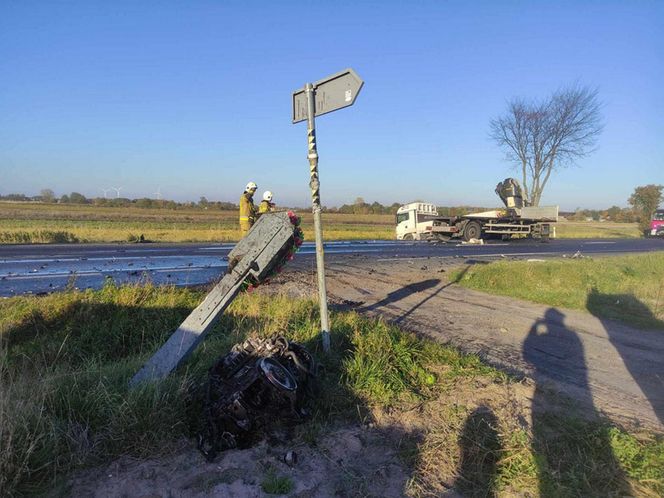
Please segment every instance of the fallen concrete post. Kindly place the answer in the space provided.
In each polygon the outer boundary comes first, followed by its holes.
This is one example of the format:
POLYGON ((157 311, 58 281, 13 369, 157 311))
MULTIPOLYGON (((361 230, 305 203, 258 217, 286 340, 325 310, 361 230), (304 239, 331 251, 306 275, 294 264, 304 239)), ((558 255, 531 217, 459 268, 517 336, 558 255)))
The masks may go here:
POLYGON ((229 254, 229 271, 207 296, 204 300, 184 321, 165 343, 136 374, 130 381, 130 387, 146 380, 155 380, 164 378, 182 363, 204 338, 208 332, 241 289, 244 282, 251 277, 253 281, 260 282, 269 275, 276 265, 283 261, 288 251, 292 250, 297 229, 289 214, 285 212, 263 214, 247 234, 233 249, 229 254))

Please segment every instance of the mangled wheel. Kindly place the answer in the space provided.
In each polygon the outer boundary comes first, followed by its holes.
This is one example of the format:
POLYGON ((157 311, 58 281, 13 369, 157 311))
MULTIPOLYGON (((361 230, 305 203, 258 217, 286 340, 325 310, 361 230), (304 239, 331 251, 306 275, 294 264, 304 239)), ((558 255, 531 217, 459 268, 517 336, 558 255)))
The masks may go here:
POLYGON ((277 361, 270 357, 265 357, 259 363, 259 367, 262 373, 272 386, 280 390, 291 392, 297 390, 297 381, 290 372, 277 361))

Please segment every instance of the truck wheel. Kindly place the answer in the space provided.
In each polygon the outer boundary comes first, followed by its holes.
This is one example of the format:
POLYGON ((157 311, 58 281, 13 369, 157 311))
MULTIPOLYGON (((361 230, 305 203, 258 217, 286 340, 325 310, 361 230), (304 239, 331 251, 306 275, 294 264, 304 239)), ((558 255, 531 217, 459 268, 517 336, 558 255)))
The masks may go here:
POLYGON ((413 234, 405 234, 403 238, 403 240, 407 240, 410 241, 414 240, 414 238, 413 234))
POLYGON ((472 239, 481 239, 481 226, 479 222, 475 221, 470 221, 465 225, 463 232, 463 240, 468 241, 472 239))

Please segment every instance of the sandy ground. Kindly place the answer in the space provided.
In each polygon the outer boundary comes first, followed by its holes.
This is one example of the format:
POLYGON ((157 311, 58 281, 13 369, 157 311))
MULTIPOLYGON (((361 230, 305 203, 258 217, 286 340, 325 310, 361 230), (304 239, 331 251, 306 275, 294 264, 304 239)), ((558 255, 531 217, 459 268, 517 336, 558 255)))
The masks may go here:
MULTIPOLYGON (((463 268, 462 261, 443 259, 381 261, 360 257, 328 264, 328 289, 332 309, 353 309, 366 314, 380 316, 416 333, 457 346, 524 377, 523 382, 506 386, 462 385, 437 402, 450 405, 490 407, 504 421, 529 429, 538 389, 566 394, 544 410, 563 409, 568 396, 580 403, 590 417, 601 414, 630 427, 664 432, 664 342, 659 331, 643 331, 597 318, 585 312, 559 309, 471 291, 449 282, 448 276, 455 268, 463 268)), ((447 423, 435 417, 442 409, 434 404, 407 414, 372 414, 372 419, 363 425, 326 428, 314 445, 291 446, 286 435, 277 435, 250 449, 224 452, 217 462, 207 463, 188 440, 172 456, 151 460, 120 459, 106 466, 75 472, 63 490, 70 496, 184 497, 211 496, 236 497, 275 496, 265 494, 261 485, 269 474, 288 477, 294 485, 289 497, 368 496, 396 497, 414 493, 424 496, 456 496, 458 450, 452 443, 434 469, 426 469, 426 462, 406 464, 402 454, 407 444, 421 444, 428 425, 447 423), (289 467, 282 459, 287 450, 297 451, 298 464, 289 467), (420 473, 429 475, 423 482, 420 473)), ((259 291, 267 293, 285 292, 296 297, 316 295, 314 268, 297 265, 259 291)), ((448 429, 456 437, 459 427, 448 429)))
POLYGON ((282 441, 264 441, 249 449, 224 452, 213 464, 208 462, 186 440, 174 456, 152 460, 122 459, 100 468, 78 472, 69 483, 67 494, 72 496, 109 497, 196 497, 211 496, 243 498, 269 496, 264 493, 261 484, 271 475, 288 478, 293 484, 289 496, 300 497, 373 495, 389 498, 402 496, 408 477, 399 461, 395 447, 385 440, 387 433, 372 427, 352 427, 333 430, 324 436, 314 448, 308 445, 292 446, 282 441), (298 457, 297 464, 290 466, 284 462, 284 456, 288 450, 295 451, 298 457))
MULTIPOLYGON (((463 475, 461 471, 468 435, 464 430, 464 413, 485 411, 501 422, 494 428, 505 435, 518 428, 529 430, 533 423, 530 414, 534 391, 528 383, 497 383, 481 378, 469 379, 459 378, 450 390, 433 399, 394 410, 370 409, 362 423, 323 427, 311 443, 293 433, 273 433, 251 449, 223 451, 213 463, 207 462, 189 440, 183 440, 165 456, 148 459, 122 458, 100 467, 75 471, 60 488, 54 490, 49 496, 165 498, 214 497, 268 497, 277 495, 264 492, 263 484, 270 475, 288 479, 293 485, 288 497, 369 497, 392 498, 408 496, 459 498, 464 495, 458 492, 463 475), (284 457, 289 450, 297 452, 297 463, 287 466, 284 457), (458 411, 459 417, 449 415, 458 411)), ((480 482, 478 486, 490 489, 489 482, 480 482)), ((508 489, 504 496, 514 496, 508 489)), ((516 493, 528 497, 532 494, 516 493)))

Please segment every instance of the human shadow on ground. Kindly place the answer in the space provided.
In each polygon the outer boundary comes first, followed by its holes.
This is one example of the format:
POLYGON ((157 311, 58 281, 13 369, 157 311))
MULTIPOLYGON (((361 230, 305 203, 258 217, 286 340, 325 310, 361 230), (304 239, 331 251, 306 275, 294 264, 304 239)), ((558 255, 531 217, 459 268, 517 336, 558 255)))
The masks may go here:
POLYGON ((593 288, 587 298, 586 309, 600 320, 608 336, 609 340, 621 357, 625 366, 651 405, 660 423, 664 423, 664 336, 664 322, 658 319, 646 305, 630 294, 604 294, 593 288), (638 323, 658 330, 648 330, 638 331, 610 319, 621 317, 630 316, 638 323))
POLYGON ((597 424, 599 415, 594 405, 588 378, 583 344, 575 332, 567 328, 564 322, 565 315, 554 308, 549 308, 542 319, 538 319, 532 326, 523 344, 523 357, 534 369, 535 390, 532 403, 533 452, 538 469, 540 496, 557 496, 568 493, 581 496, 605 496, 622 492, 629 494, 629 487, 625 480, 624 475, 612 451, 609 433, 604 424, 597 424), (563 413, 557 413, 551 409, 552 392, 551 379, 562 380, 575 387, 574 399, 579 403, 563 413), (603 489, 589 488, 588 482, 605 484, 603 489))
POLYGON ((470 413, 465 422, 462 432, 459 437, 459 446, 461 450, 461 458, 457 472, 457 477, 454 482, 454 488, 462 492, 465 496, 474 497, 496 497, 496 485, 497 465, 502 449, 502 445, 498 431, 499 422, 495 414, 489 406, 481 405, 470 413))

